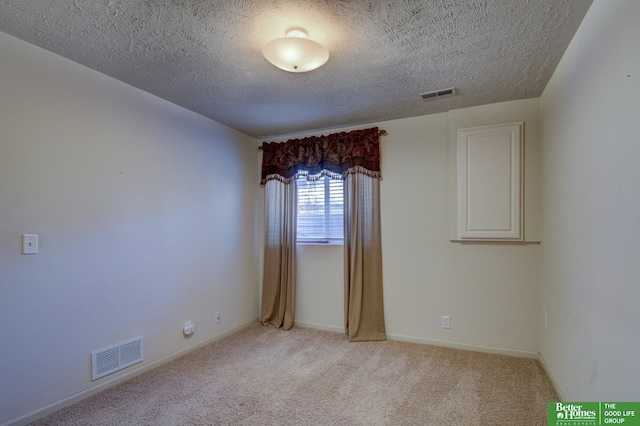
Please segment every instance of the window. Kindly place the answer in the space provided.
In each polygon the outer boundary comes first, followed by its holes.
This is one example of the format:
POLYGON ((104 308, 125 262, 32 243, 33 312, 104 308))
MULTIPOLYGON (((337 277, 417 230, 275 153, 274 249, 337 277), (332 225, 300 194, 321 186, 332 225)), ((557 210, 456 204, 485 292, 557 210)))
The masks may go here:
POLYGON ((309 181, 306 176, 301 176, 297 181, 297 241, 304 243, 320 242, 325 243, 343 240, 344 215, 343 190, 343 181, 323 177, 318 180, 309 181))

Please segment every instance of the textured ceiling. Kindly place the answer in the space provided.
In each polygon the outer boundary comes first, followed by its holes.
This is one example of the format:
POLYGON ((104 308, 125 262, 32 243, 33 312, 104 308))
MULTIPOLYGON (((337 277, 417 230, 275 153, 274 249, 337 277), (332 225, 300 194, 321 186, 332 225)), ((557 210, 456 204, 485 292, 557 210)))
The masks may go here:
POLYGON ((280 0, 0 0, 0 30, 77 62, 258 138, 298 132, 422 115, 476 105, 539 96, 590 5, 591 0, 312 0, 308 1, 280 0), (327 46, 331 57, 324 67, 308 73, 292 74, 275 68, 262 57, 261 50, 266 41, 283 36, 287 28, 300 25, 308 30, 310 38, 327 46), (455 85, 457 95, 425 102, 418 94, 455 85))

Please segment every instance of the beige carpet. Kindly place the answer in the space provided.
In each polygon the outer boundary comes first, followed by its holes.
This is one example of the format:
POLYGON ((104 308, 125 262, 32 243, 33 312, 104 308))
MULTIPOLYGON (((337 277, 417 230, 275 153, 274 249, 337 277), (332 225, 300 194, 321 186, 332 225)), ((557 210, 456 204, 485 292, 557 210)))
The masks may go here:
POLYGON ((295 327, 287 332, 256 324, 167 364, 32 423, 38 425, 368 425, 546 425, 547 402, 558 399, 541 365, 534 360, 392 341, 349 343, 344 334, 295 327))

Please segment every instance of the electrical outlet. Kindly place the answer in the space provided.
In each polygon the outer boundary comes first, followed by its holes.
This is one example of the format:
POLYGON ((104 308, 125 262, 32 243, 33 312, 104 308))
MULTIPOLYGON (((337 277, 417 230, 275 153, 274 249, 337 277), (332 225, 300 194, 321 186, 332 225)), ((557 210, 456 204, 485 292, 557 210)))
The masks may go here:
POLYGON ((215 317, 216 324, 217 324, 221 323, 222 319, 222 317, 221 312, 216 312, 215 317))
POLYGON ((451 328, 450 317, 451 316, 442 316, 441 323, 442 321, 442 328, 449 329, 451 328))
POLYGON ((546 330, 548 322, 548 318, 546 310, 543 310, 543 319, 544 327, 546 330))
POLYGON ((183 332, 185 336, 192 336, 195 331, 195 324, 191 321, 186 321, 183 328, 183 332))

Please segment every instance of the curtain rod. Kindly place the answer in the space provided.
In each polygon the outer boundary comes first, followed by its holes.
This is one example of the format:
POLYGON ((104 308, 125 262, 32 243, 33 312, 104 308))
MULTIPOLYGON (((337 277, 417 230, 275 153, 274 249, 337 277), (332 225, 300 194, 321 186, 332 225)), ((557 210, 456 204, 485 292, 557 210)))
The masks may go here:
MULTIPOLYGON (((379 131, 379 136, 387 136, 388 134, 387 130, 381 129, 379 131)), ((258 150, 262 150, 262 146, 260 146, 259 145, 258 150)))

